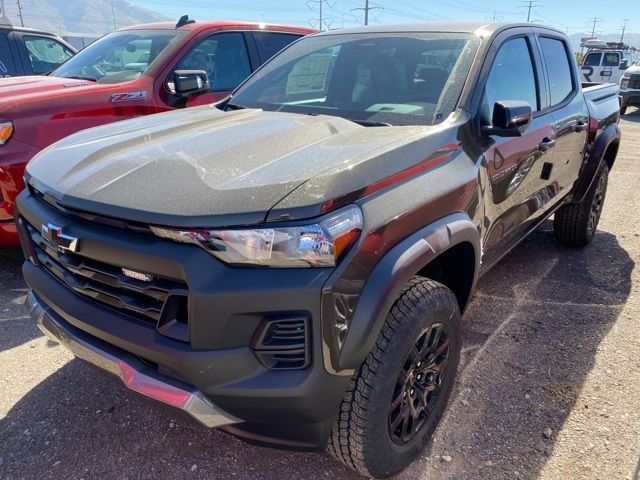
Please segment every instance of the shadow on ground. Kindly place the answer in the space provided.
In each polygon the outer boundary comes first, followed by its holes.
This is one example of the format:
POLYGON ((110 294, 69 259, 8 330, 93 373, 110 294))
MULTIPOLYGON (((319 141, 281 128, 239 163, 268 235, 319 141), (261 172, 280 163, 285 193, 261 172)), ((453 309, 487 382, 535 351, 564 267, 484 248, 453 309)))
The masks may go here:
POLYGON ((0 352, 13 348, 40 336, 40 332, 28 318, 23 305, 26 288, 22 279, 20 266, 23 260, 22 252, 18 249, 6 249, 0 248, 0 352))
POLYGON ((425 457, 400 477, 416 478, 424 471, 440 470, 437 478, 452 479, 536 478, 552 452, 556 434, 573 408, 592 409, 594 416, 602 413, 599 405, 575 405, 585 378, 592 368, 599 344, 615 322, 631 292, 631 274, 634 264, 626 251, 621 248, 615 236, 605 232, 598 232, 592 244, 584 249, 569 249, 556 243, 549 220, 480 280, 475 298, 465 315, 465 352, 453 402, 425 457), (452 456, 452 463, 446 463, 435 457, 439 454, 452 456), (543 433, 548 428, 554 430, 550 439, 543 433))
MULTIPOLYGON (((437 478, 513 478, 516 469, 522 478, 536 478, 553 446, 554 439, 545 439, 542 432, 547 426, 558 432, 572 408, 595 408, 595 405, 574 405, 582 384, 593 363, 599 343, 615 321, 630 292, 633 263, 612 234, 599 232, 590 248, 575 250, 561 247, 554 241, 548 221, 542 230, 532 235, 481 280, 476 296, 465 316, 465 347, 462 370, 450 408, 427 453, 398 478, 411 479, 438 472, 437 478), (485 465, 496 458, 496 452, 509 452, 500 462, 485 465), (435 456, 446 452, 453 460, 445 464, 435 456)), ((357 478, 321 453, 301 453, 273 450, 249 445, 222 432, 209 430, 152 407, 133 394, 119 388, 77 359, 67 364, 25 395, 0 422, 0 476, 9 479, 58 478, 112 479, 157 478, 263 478, 276 479, 357 478)))

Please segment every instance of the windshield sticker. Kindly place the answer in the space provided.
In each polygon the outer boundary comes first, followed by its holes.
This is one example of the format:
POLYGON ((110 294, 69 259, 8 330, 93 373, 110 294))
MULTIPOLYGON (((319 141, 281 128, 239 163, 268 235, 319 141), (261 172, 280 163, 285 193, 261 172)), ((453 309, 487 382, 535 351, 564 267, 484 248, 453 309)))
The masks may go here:
POLYGON ((295 64, 288 78, 286 88, 286 94, 294 94, 316 92, 324 92, 327 75, 332 57, 332 52, 325 54, 312 54, 295 64))
POLYGON ((111 102, 114 103, 125 102, 129 101, 142 100, 146 100, 147 96, 147 91, 137 91, 139 92, 118 93, 112 94, 111 98, 111 102))

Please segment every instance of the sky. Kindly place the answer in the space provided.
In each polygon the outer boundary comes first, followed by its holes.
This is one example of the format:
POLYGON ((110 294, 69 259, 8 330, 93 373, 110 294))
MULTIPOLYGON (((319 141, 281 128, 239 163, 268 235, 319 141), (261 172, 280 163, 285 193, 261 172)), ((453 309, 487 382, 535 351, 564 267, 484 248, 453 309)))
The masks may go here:
MULTIPOLYGON (((174 18, 187 14, 196 19, 209 19, 230 18, 239 20, 262 21, 269 23, 288 23, 318 26, 319 0, 130 0, 133 4, 159 12, 174 18)), ((370 10, 370 23, 398 23, 410 21, 481 19, 505 21, 526 21, 528 1, 514 0, 461 0, 370 0, 370 7, 381 7, 370 10)), ((628 19, 627 32, 640 32, 640 0, 534 0, 530 19, 553 26, 571 34, 593 31, 593 17, 597 17, 596 34, 620 33, 624 19, 628 19)), ((363 10, 354 10, 365 6, 365 0, 323 0, 323 28, 337 28, 362 24, 364 19, 363 10)))

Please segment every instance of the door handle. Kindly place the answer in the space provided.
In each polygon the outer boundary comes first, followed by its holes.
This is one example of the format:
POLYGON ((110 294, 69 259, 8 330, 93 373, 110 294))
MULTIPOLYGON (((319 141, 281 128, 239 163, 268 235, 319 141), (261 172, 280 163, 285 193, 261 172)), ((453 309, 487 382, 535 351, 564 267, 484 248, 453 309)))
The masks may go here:
POLYGON ((554 139, 550 139, 545 137, 538 147, 541 152, 546 152, 555 145, 556 141, 554 139))
POLYGON ((575 124, 574 128, 574 132, 578 133, 587 130, 588 126, 587 122, 579 121, 575 124))

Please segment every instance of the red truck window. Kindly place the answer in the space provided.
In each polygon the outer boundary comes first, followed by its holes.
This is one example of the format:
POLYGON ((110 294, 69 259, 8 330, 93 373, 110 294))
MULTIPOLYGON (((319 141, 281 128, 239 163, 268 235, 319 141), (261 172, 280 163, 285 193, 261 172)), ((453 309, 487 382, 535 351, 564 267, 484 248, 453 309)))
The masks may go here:
POLYGON ((203 70, 207 73, 211 87, 211 91, 230 91, 240 84, 251 72, 249 58, 243 33, 239 32, 230 32, 211 35, 193 47, 176 66, 176 70, 203 70))

